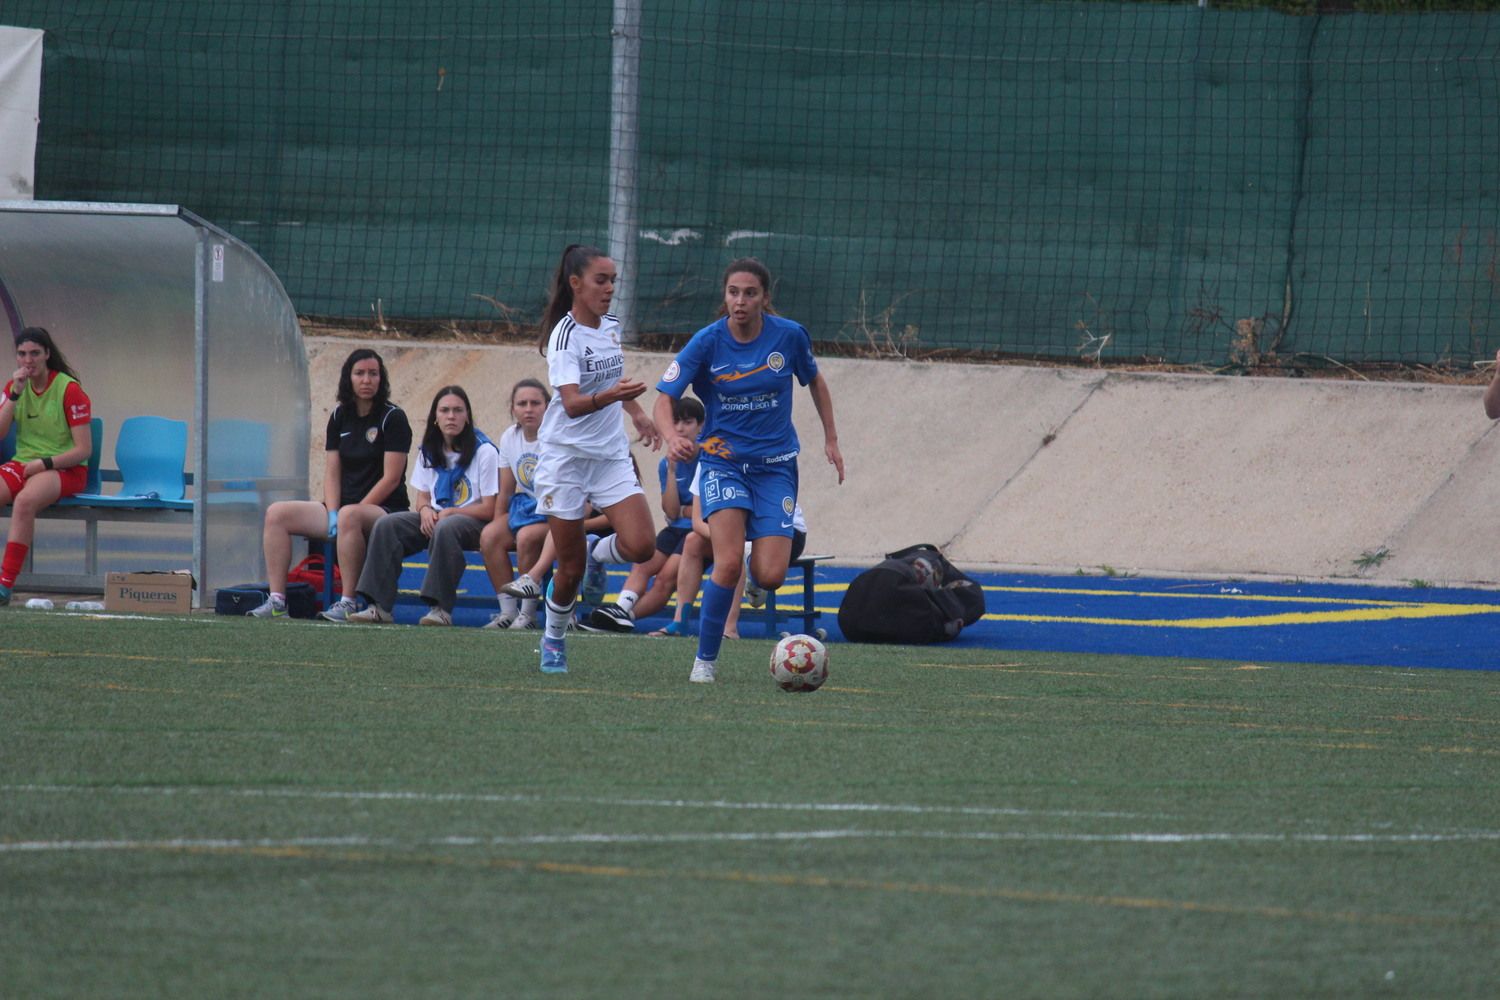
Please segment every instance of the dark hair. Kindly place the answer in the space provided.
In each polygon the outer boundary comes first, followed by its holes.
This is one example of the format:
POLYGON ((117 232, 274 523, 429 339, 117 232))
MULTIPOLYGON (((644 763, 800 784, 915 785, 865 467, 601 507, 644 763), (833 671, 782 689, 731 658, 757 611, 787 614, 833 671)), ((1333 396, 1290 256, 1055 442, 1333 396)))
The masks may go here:
POLYGON ((536 378, 527 377, 519 380, 514 384, 510 393, 510 406, 514 406, 516 395, 523 388, 534 388, 540 391, 544 400, 544 406, 551 403, 551 394, 546 385, 536 378))
POLYGON ((705 422, 705 410, 703 405, 697 398, 690 396, 683 396, 672 401, 672 416, 674 421, 687 420, 693 420, 701 423, 705 422))
POLYGON ((378 410, 382 408, 389 402, 390 388, 388 372, 381 356, 372 349, 360 348, 351 352, 343 364, 340 375, 337 393, 337 402, 342 405, 349 405, 355 403, 355 395, 352 383, 352 368, 360 361, 371 359, 376 360, 379 366, 379 387, 373 401, 374 407, 378 410))
POLYGON ((593 246, 571 244, 564 250, 551 283, 548 303, 542 316, 539 339, 539 352, 545 356, 548 342, 553 328, 562 317, 572 309, 574 295, 568 278, 581 276, 593 260, 608 256, 603 251, 593 246))
MULTIPOLYGON (((743 257, 730 262, 723 273, 720 286, 722 291, 733 274, 742 272, 754 274, 761 282, 765 297, 764 313, 776 315, 772 303, 772 279, 768 268, 756 257, 743 257)), ((728 311, 720 297, 719 315, 726 315, 728 311)))
POLYGON ((429 468, 442 469, 446 467, 444 453, 446 449, 443 433, 437 424, 437 411, 439 402, 445 395, 456 395, 462 400, 468 413, 468 420, 455 442, 460 464, 466 466, 471 462, 477 449, 478 441, 474 426, 472 406, 465 390, 457 385, 447 385, 438 390, 433 397, 420 450, 429 468))
POLYGON ((43 327, 25 327, 15 338, 14 344, 18 348, 24 342, 36 343, 48 353, 47 366, 50 371, 60 372, 78 380, 78 376, 67 362, 64 356, 56 346, 49 332, 43 327))

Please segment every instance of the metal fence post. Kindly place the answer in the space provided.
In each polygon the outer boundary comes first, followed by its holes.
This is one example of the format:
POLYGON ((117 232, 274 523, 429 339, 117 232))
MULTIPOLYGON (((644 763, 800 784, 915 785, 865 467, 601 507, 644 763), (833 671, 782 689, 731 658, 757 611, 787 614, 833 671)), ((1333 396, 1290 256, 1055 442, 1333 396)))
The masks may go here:
POLYGON ((617 283, 611 308, 620 323, 622 339, 629 344, 640 338, 635 316, 637 263, 636 246, 638 231, 637 206, 641 0, 614 0, 612 34, 612 77, 609 218, 609 252, 617 267, 617 283))

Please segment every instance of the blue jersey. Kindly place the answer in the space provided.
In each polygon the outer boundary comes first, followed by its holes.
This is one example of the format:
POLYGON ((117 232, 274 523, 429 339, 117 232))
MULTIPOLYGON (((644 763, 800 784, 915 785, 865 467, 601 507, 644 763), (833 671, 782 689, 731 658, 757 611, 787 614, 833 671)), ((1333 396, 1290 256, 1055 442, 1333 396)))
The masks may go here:
POLYGON ((819 374, 807 329, 792 321, 767 313, 760 333, 751 343, 739 343, 730 332, 725 317, 697 332, 666 370, 656 388, 677 399, 690 385, 706 409, 706 419, 700 439, 702 452, 730 462, 783 461, 795 457, 800 447, 792 419, 793 374, 804 386, 819 374))
MULTIPOLYGON (((690 512, 693 497, 691 491, 691 487, 697 468, 697 457, 687 463, 675 463, 675 487, 683 514, 679 517, 669 522, 667 526, 673 528, 692 530, 692 519, 690 512)), ((668 459, 661 458, 658 469, 661 491, 664 496, 670 487, 667 481, 668 459)))

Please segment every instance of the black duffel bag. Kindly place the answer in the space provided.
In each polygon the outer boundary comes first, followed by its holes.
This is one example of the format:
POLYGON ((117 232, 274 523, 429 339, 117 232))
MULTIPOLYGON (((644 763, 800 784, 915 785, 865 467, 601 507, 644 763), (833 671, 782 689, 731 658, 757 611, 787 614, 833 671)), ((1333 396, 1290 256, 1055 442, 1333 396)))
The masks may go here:
POLYGON ((983 588, 951 564, 933 544, 918 544, 888 554, 885 560, 855 577, 847 589, 838 612, 839 627, 845 638, 853 642, 927 644, 956 639, 962 628, 979 620, 985 612, 983 588))

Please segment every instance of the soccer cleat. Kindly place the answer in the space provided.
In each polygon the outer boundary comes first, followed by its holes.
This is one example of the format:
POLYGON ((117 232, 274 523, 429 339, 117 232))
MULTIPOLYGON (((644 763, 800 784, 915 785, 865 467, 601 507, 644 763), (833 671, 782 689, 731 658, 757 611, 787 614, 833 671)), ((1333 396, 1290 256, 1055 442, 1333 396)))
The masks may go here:
POLYGON ((585 603, 597 606, 602 603, 608 586, 607 570, 604 564, 595 561, 589 558, 580 591, 580 595, 585 603))
POLYGON ((634 632, 635 624, 629 613, 616 603, 607 603, 593 608, 584 626, 601 631, 624 632, 634 632))
POLYGON ((543 673, 552 674, 567 673, 567 668, 565 646, 564 640, 554 639, 543 635, 541 642, 541 655, 540 668, 543 673))
POLYGON ((751 545, 748 541, 745 547, 745 555, 743 563, 743 571, 745 583, 744 595, 751 608, 759 609, 764 605, 766 598, 766 591, 756 583, 755 579, 750 567, 751 545))
POLYGON ((287 608, 284 600, 279 601, 269 596, 265 602, 246 613, 247 617, 268 618, 283 618, 287 616, 287 608))
POLYGON ((500 593, 512 596, 521 599, 535 599, 541 596, 541 590, 532 578, 526 574, 521 574, 520 576, 500 588, 500 593))
POLYGON ((12 596, 12 588, 4 585, 0 585, 0 606, 5 606, 10 604, 12 596))
POLYGON ((518 616, 514 613, 501 612, 492 616, 489 622, 485 624, 482 628, 487 629, 511 629, 518 616))
POLYGON ((746 580, 745 597, 751 607, 757 609, 762 607, 765 603, 767 596, 767 591, 754 583, 752 577, 746 580))
POLYGON ((345 620, 349 623, 362 624, 387 624, 395 622, 393 616, 378 605, 372 603, 364 610, 348 614, 345 620))
POLYGON ((690 676, 690 682, 697 683, 715 683, 715 662, 696 658, 690 676))
POLYGON ((517 616, 513 622, 507 626, 511 630, 518 630, 522 631, 533 630, 539 630, 541 626, 534 616, 524 613, 517 616))
POLYGON ((418 624, 425 626, 449 626, 453 625, 451 614, 447 611, 438 606, 431 606, 426 614, 420 618, 418 624))
POLYGON ((342 597, 320 613, 319 617, 329 622, 345 623, 349 614, 357 612, 357 605, 355 601, 346 597, 342 597))

